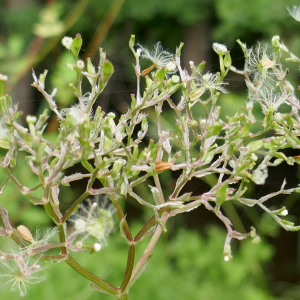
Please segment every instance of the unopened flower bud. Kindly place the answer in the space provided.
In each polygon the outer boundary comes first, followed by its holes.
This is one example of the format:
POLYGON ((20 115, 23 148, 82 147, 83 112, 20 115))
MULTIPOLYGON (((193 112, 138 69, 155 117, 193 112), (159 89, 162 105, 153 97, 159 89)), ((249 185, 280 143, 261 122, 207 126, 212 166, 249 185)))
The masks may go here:
POLYGON ((246 110, 252 110, 253 108, 253 103, 254 102, 250 101, 246 103, 246 110))
POLYGON ((280 113, 276 112, 274 115, 274 119, 277 123, 281 123, 283 120, 283 115, 280 113))
POLYGON ((98 252, 102 249, 102 245, 99 243, 95 243, 93 246, 94 250, 97 252, 98 252))
POLYGON ((73 38, 65 36, 62 40, 61 42, 64 47, 69 50, 70 50, 73 40, 73 38))
POLYGON ((34 124, 37 120, 38 119, 34 116, 32 116, 28 115, 26 118, 27 123, 30 123, 34 124))
POLYGON ((227 52, 228 51, 226 46, 222 44, 218 43, 213 43, 212 47, 215 52, 219 55, 225 55, 227 52))
POLYGON ((0 73, 0 81, 7 81, 8 80, 8 76, 0 73))
POLYGON ((176 66, 175 63, 171 62, 168 62, 166 65, 166 69, 168 72, 172 72, 176 70, 176 66))
POLYGON ((117 178, 120 176, 120 172, 122 167, 126 162, 126 161, 122 159, 118 159, 114 164, 112 170, 112 178, 116 179, 117 178))
POLYGON ((173 75, 171 78, 171 82, 174 83, 179 83, 180 81, 180 77, 176 75, 173 75))
POLYGON ((227 255, 224 256, 224 261, 226 261, 226 262, 230 260, 230 257, 227 255))
POLYGON ((276 36, 273 36, 272 41, 272 43, 279 42, 280 38, 277 34, 276 36))
POLYGON ((76 245, 75 245, 77 249, 82 249, 83 245, 82 241, 80 241, 76 242, 76 245))

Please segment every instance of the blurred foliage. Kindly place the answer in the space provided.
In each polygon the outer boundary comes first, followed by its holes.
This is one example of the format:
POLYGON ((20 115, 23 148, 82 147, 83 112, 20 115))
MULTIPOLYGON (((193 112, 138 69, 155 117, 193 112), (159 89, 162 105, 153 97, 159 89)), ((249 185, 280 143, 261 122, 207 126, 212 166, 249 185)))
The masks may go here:
MULTIPOLYGON (((254 245, 248 240, 241 242, 240 248, 235 250, 234 260, 228 262, 224 262, 222 253, 225 231, 214 226, 207 229, 207 237, 201 236, 196 232, 181 229, 171 241, 165 236, 157 244, 152 258, 145 272, 141 276, 131 290, 130 295, 132 299, 155 300, 171 299, 176 300, 188 299, 193 300, 203 299, 216 300, 273 300, 280 299, 271 297, 267 289, 265 266, 273 255, 272 247, 267 243, 263 242, 254 245), (191 257, 196 258, 191 261, 191 257)), ((94 299, 98 296, 97 292, 93 291, 85 281, 66 264, 53 264, 46 270, 49 275, 48 280, 31 288, 28 296, 22 298, 5 290, 1 291, 2 299, 39 299, 48 300, 52 299, 77 300, 85 299, 90 300, 94 299)), ((123 265, 126 260, 126 242, 116 234, 108 239, 109 246, 100 251, 96 256, 84 256, 82 262, 84 266, 104 279, 117 284, 121 282, 125 266, 123 265)), ((143 241, 138 246, 138 255, 142 254, 143 248, 148 241, 143 241)), ((110 295, 101 295, 101 300, 112 299, 110 295)), ((137 223, 134 227, 138 230, 139 226, 137 223)))
POLYGON ((287 0, 283 1, 279 0, 254 0, 250 2, 246 1, 232 0, 215 0, 215 9, 219 22, 214 32, 214 37, 222 41, 226 41, 232 44, 238 38, 243 39, 256 38, 263 39, 270 38, 275 35, 292 37, 296 38, 300 25, 291 18, 287 12, 286 7, 295 5, 295 1, 291 0, 287 0))

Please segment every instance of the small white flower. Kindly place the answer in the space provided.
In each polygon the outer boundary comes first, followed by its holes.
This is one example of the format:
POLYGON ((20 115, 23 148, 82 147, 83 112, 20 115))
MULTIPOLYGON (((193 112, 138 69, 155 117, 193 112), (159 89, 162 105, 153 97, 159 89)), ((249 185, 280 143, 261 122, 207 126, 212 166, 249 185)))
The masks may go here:
POLYGON ((71 46, 73 42, 73 38, 65 36, 62 40, 62 42, 61 40, 63 46, 67 49, 70 50, 71 46))
POLYGON ((224 261, 226 261, 226 262, 230 260, 230 257, 227 255, 224 256, 224 261))
POLYGON ((77 68, 81 70, 84 69, 85 65, 85 64, 82 60, 78 60, 76 63, 77 68))
POLYGON ((171 78, 171 82, 174 83, 179 83, 180 81, 180 77, 176 75, 173 75, 171 78))
POLYGON ((300 6, 297 6, 295 5, 291 8, 287 7, 287 9, 289 13, 296 21, 300 22, 300 6))
POLYGON ((163 50, 163 48, 160 43, 161 42, 159 42, 154 45, 154 49, 153 50, 149 50, 149 49, 139 44, 138 46, 140 47, 141 53, 141 57, 151 61, 156 68, 161 68, 167 65, 168 63, 173 61, 173 55, 169 52, 165 50, 163 50))
POLYGON ((222 44, 218 43, 213 43, 212 47, 215 52, 219 55, 225 55, 227 52, 228 51, 226 46, 222 44))
POLYGON ((288 210, 286 209, 284 209, 281 213, 282 216, 287 216, 288 214, 288 210))
POLYGON ((98 252, 102 249, 102 245, 99 243, 95 243, 93 246, 94 250, 97 252, 98 252))

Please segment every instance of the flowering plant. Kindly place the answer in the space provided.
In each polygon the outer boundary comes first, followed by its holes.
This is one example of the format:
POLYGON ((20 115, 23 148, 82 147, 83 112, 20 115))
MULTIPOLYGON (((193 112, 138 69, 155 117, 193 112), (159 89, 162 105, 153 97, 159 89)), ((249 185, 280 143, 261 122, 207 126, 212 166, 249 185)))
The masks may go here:
POLYGON ((0 213, 3 224, 0 228, 0 236, 4 238, 11 237, 19 248, 10 252, 0 250, 1 281, 25 295, 29 284, 37 283, 44 279, 42 262, 65 262, 92 283, 91 287, 97 291, 110 294, 120 299, 127 299, 130 288, 143 271, 161 234, 167 230, 167 219, 203 206, 217 216, 224 224, 227 230, 223 253, 225 262, 232 258, 230 243, 232 239, 242 240, 251 237, 255 243, 260 241, 253 227, 247 234, 234 230, 231 221, 223 212, 222 205, 227 202, 235 202, 251 207, 257 205, 269 214, 286 230, 294 231, 300 228, 284 218, 289 214, 284 206, 274 210, 268 208, 268 200, 280 194, 300 193, 300 187, 285 189, 285 180, 279 190, 257 199, 247 197, 246 191, 251 182, 258 185, 264 184, 268 176, 268 168, 284 163, 291 165, 300 163, 299 156, 287 157, 281 150, 287 148, 300 149, 300 122, 299 113, 300 105, 292 85, 286 78, 287 73, 283 66, 283 54, 287 54, 290 61, 300 62, 299 58, 292 54, 276 35, 272 40, 272 45, 260 44, 255 48, 247 48, 245 44, 238 40, 245 57, 244 70, 239 70, 233 66, 230 53, 225 46, 217 43, 213 44, 213 49, 219 57, 220 71, 215 74, 204 71, 205 63, 195 64, 190 61, 190 72, 181 67, 180 57, 183 44, 179 45, 174 55, 167 51, 158 43, 152 51, 141 45, 135 45, 135 37, 131 36, 129 46, 136 60, 134 68, 137 79, 137 92, 131 95, 131 107, 117 119, 114 113, 105 114, 100 108, 93 105, 115 71, 103 50, 99 49, 99 63, 96 67, 89 58, 85 63, 78 57, 83 40, 79 34, 75 38, 65 37, 61 43, 73 54, 75 62, 66 66, 78 75, 76 84, 70 84, 79 103, 67 109, 59 110, 55 101, 56 89, 49 93, 45 89, 46 71, 38 76, 33 72, 33 86, 42 94, 59 121, 58 135, 55 142, 49 142, 44 133, 49 115, 47 108, 39 117, 27 116, 27 128, 16 121, 21 114, 5 91, 6 75, 0 75, 0 147, 6 151, 0 165, 8 176, 1 184, 1 194, 5 188, 8 181, 12 181, 20 191, 32 204, 42 206, 55 225, 42 238, 39 233, 34 237, 26 225, 22 224, 15 228, 11 225, 9 211, 0 205, 0 213), (99 252, 103 246, 108 246, 107 237, 115 228, 115 223, 119 224, 120 235, 128 242, 128 257, 123 280, 117 288, 87 270, 72 257, 72 252, 99 252), (245 77, 249 95, 246 105, 225 121, 220 118, 219 98, 221 93, 227 93, 225 77, 230 70, 245 77), (129 197, 149 211, 152 216, 135 236, 132 233, 121 204, 129 197), (18 151, 27 152, 26 162, 39 183, 32 187, 23 186, 13 172, 19 161, 18 151), (85 191, 64 211, 59 188, 87 178, 85 191), (190 179, 202 180, 213 174, 217 181, 208 191, 200 194, 184 190, 190 179), (178 174, 173 190, 168 195, 164 190, 161 176, 166 172, 178 174), (162 105, 168 105, 175 114, 173 128, 164 128, 163 122, 165 113, 162 105), (155 114, 157 138, 147 139, 149 116, 155 114), (151 238, 142 256, 136 260, 135 251, 139 242, 149 236, 151 238), (254 105, 260 105, 264 116, 261 120, 253 114, 254 105), (153 65, 142 71, 139 63, 141 58, 151 61, 153 65), (84 168, 85 172, 66 172, 79 163, 84 168), (138 186, 148 183, 150 198, 140 190, 138 186), (82 85, 83 79, 90 83, 90 90, 84 94, 82 85), (196 120, 193 115, 196 109, 204 112, 204 117, 196 120), (290 112, 284 114, 280 112, 282 104, 290 107, 290 112), (176 92, 181 98, 177 103, 171 98, 176 92), (141 81, 145 81, 145 90, 141 91, 141 81), (51 242, 54 236, 59 238, 59 242, 51 242), (60 253, 52 254, 53 249, 59 249, 60 253), (38 190, 42 196, 36 196, 38 190))

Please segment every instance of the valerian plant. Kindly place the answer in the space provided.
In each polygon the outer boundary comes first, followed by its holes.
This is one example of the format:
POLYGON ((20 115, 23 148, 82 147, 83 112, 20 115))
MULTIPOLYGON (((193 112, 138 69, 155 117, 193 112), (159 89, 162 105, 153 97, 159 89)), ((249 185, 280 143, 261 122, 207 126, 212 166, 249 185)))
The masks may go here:
POLYGON ((205 62, 196 65, 190 61, 190 72, 180 65, 181 43, 173 55, 157 43, 152 51, 135 43, 135 37, 131 36, 129 46, 135 58, 134 70, 137 78, 137 92, 131 95, 131 107, 117 119, 114 113, 105 113, 94 104, 115 71, 104 50, 99 48, 99 65, 94 65, 89 58, 84 63, 79 56, 83 38, 78 34, 75 38, 65 37, 61 43, 73 54, 74 62, 66 65, 77 75, 77 82, 69 84, 79 102, 67 109, 60 110, 55 102, 56 88, 50 93, 45 90, 46 71, 38 76, 33 72, 33 86, 42 94, 59 122, 58 134, 55 142, 50 142, 44 133, 49 115, 48 108, 40 116, 26 116, 27 126, 23 126, 16 121, 21 114, 5 91, 5 82, 9 79, 4 75, 0 75, 0 147, 6 150, 0 165, 8 177, 1 184, 1 194, 10 180, 32 204, 41 206, 56 225, 45 234, 32 234, 24 223, 15 228, 11 225, 9 211, 0 205, 2 224, 0 231, 1 238, 12 237, 17 247, 9 252, 0 249, 1 283, 25 295, 29 285, 44 280, 43 262, 65 262, 89 281, 93 289, 114 296, 119 299, 127 299, 131 287, 143 271, 161 234, 167 230, 166 224, 169 219, 202 206, 216 215, 224 224, 228 232, 224 244, 224 261, 232 259, 230 243, 232 239, 242 240, 251 237, 255 243, 260 241, 254 227, 247 233, 236 231, 222 209, 224 203, 232 201, 248 206, 258 206, 270 215, 286 230, 295 231, 300 228, 284 218, 289 214, 285 206, 273 211, 268 206, 268 200, 278 195, 300 192, 300 187, 285 189, 285 180, 277 191, 256 199, 245 196, 248 183, 263 185, 268 177, 268 168, 284 163, 291 165, 300 162, 299 156, 287 157, 281 150, 288 148, 300 149, 300 105, 292 85, 287 79, 282 56, 287 55, 289 60, 299 63, 300 59, 290 52, 277 35, 273 37, 271 46, 259 43, 255 48, 249 48, 238 40, 245 57, 244 70, 239 70, 233 66, 230 54, 225 45, 214 43, 213 49, 219 57, 220 69, 216 74, 204 71, 205 62), (123 280, 118 287, 110 284, 89 271, 72 257, 72 252, 92 253, 100 251, 103 246, 110 247, 106 240, 109 234, 116 229, 118 222, 120 235, 128 242, 128 255, 123 280), (249 95, 246 105, 233 116, 220 119, 219 97, 221 93, 227 93, 225 78, 230 70, 244 77, 249 95), (130 197, 153 215, 134 237, 121 204, 130 197), (19 150, 27 153, 26 162, 39 183, 35 186, 23 186, 14 173, 16 165, 22 163, 18 155, 19 150), (60 188, 75 182, 86 182, 81 179, 88 180, 84 192, 65 210, 62 206, 60 188), (217 177, 217 183, 206 192, 199 194, 183 189, 190 180, 201 180, 212 174, 217 177), (172 192, 168 195, 163 191, 160 173, 177 171, 178 176, 172 192), (175 114, 174 129, 164 128, 162 120, 164 113, 163 105, 171 107, 175 114), (156 113, 157 137, 148 139, 148 116, 150 109, 156 113), (135 250, 141 240, 151 237, 142 256, 136 257, 135 250), (150 200, 137 186, 148 183, 150 178, 153 186, 149 186, 150 200), (254 105, 260 105, 264 116, 261 120, 253 114, 254 105), (141 70, 140 59, 145 59, 153 64, 145 70, 141 70), (84 172, 70 173, 71 168, 78 164, 83 166, 84 172), (284 103, 290 106, 290 112, 284 114, 279 111, 284 103), (194 110, 202 110, 205 117, 194 119, 194 110), (82 83, 86 79, 90 86, 89 92, 83 92, 82 83), (175 92, 181 97, 177 103, 171 99, 175 92), (141 90, 141 81, 145 82, 145 90, 141 90), (59 242, 51 241, 54 236, 58 237, 59 242), (37 191, 41 191, 42 197, 35 196, 37 191), (58 249, 59 253, 53 254, 53 249, 58 249))

